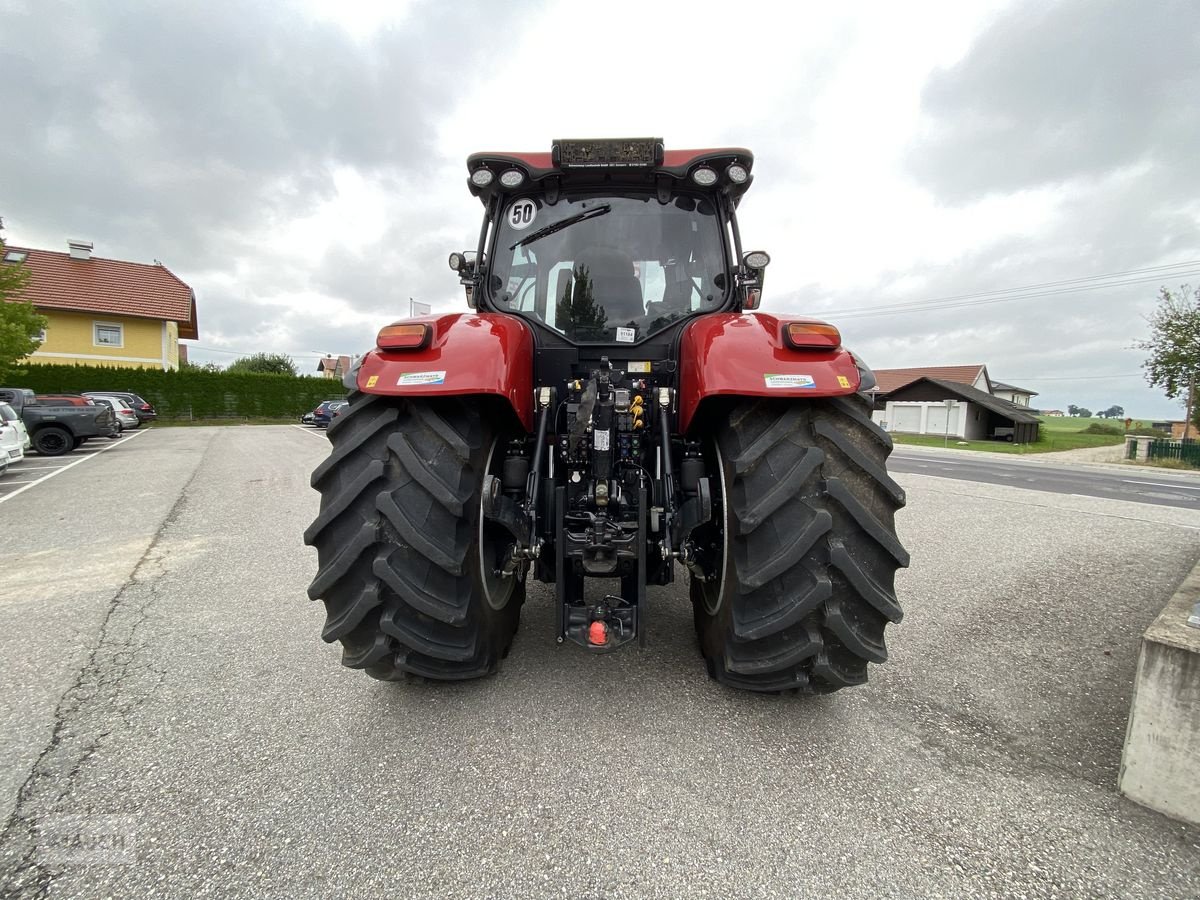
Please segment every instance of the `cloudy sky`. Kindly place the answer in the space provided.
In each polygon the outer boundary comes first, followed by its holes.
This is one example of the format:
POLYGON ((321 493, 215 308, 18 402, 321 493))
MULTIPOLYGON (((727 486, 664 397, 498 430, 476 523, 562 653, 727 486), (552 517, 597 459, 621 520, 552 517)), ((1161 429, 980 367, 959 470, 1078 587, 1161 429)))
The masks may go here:
POLYGON ((841 326, 847 344, 875 367, 986 363, 993 378, 1036 390, 1044 407, 1123 405, 1133 416, 1182 417, 1179 407, 1145 386, 1136 349, 1159 286, 1200 285, 1200 7, 1194 0, 1117 0, 810 3, 485 2, 330 0, 227 2, 0 0, 0 211, 10 244, 65 250, 68 238, 91 239, 97 256, 163 262, 197 290, 200 334, 190 358, 226 364, 244 353, 287 352, 306 370, 321 353, 361 353, 381 325, 407 312, 409 296, 449 311, 465 307, 446 254, 475 245, 482 209, 465 188, 465 157, 476 150, 546 150, 555 136, 662 136, 669 147, 745 146, 756 152, 755 185, 740 208, 744 245, 772 253, 764 308, 825 317, 841 326))

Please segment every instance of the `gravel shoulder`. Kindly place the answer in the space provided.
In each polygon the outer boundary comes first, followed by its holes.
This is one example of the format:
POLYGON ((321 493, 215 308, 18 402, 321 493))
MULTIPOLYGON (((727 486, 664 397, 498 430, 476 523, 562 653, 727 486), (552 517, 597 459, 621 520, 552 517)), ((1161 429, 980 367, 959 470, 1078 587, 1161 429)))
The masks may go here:
POLYGON ((287 427, 166 430, 82 467, 4 504, 0 517, 22 516, 32 530, 2 558, 23 580, 0 583, 0 672, 14 689, 7 708, 3 795, 10 814, 0 847, 0 895, 33 897, 432 896, 756 897, 1183 896, 1200 894, 1200 833, 1121 799, 1115 788, 1139 637, 1200 554, 1200 512, 901 474, 910 503, 897 520, 914 562, 898 581, 907 619, 889 632, 890 659, 864 688, 818 698, 760 697, 723 689, 707 679, 695 645, 685 583, 652 592, 647 649, 594 658, 553 644, 551 591, 534 585, 512 654, 497 678, 445 686, 381 684, 339 667, 335 650, 319 642, 323 611, 304 597, 316 563, 300 536, 318 507, 307 474, 329 451, 323 437, 287 427), (125 865, 84 865, 47 859, 44 827, 73 815, 124 823, 133 849, 125 865), (73 499, 124 465, 155 482, 134 513, 116 523, 73 499), (81 582, 66 567, 80 553, 96 567, 81 582))

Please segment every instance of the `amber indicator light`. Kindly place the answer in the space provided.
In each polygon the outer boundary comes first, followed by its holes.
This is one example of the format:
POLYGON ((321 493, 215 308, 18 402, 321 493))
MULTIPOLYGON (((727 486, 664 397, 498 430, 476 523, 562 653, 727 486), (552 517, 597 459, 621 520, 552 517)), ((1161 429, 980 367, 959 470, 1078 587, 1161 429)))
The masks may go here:
POLYGON ((425 324, 395 324, 386 326, 379 331, 377 338, 377 345, 380 349, 389 350, 408 350, 419 349, 425 346, 429 337, 429 326, 425 324))
POLYGON ((793 322, 785 326, 784 332, 788 343, 793 347, 805 349, 820 349, 837 348, 841 343, 840 331, 835 326, 825 323, 805 323, 793 322))

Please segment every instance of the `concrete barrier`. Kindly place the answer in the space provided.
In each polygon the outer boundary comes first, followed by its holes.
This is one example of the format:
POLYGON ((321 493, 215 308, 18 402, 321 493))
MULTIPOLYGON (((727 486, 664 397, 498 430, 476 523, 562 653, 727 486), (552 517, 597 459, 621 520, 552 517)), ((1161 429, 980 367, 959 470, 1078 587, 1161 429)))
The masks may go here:
POLYGON ((1200 825, 1200 629, 1187 624, 1200 597, 1200 564, 1197 565, 1143 636, 1119 780, 1119 791, 1134 801, 1183 821, 1200 825))

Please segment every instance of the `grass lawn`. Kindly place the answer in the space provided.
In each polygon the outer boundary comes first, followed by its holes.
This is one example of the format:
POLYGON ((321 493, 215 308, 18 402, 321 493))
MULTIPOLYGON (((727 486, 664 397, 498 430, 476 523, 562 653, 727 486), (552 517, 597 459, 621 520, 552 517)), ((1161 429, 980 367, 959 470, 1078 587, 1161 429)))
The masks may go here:
MULTIPOLYGON (((980 441, 958 442, 951 436, 948 446, 957 449, 1019 454, 1053 452, 1075 449, 1115 445, 1124 443, 1124 435, 1087 434, 1081 431, 1092 424, 1115 426, 1123 429, 1123 421, 1094 418, 1045 417, 1039 430, 1039 440, 1035 443, 1017 444, 1001 441, 980 441)), ((892 433, 893 440, 898 444, 942 447, 947 445, 943 436, 902 434, 892 433)))

